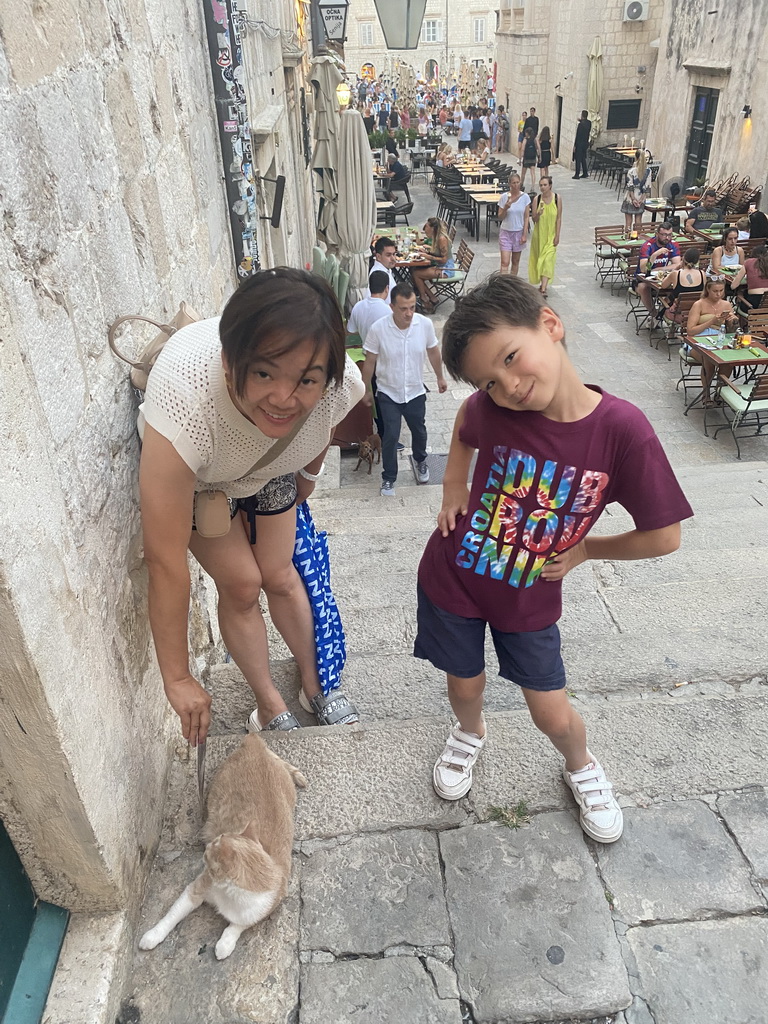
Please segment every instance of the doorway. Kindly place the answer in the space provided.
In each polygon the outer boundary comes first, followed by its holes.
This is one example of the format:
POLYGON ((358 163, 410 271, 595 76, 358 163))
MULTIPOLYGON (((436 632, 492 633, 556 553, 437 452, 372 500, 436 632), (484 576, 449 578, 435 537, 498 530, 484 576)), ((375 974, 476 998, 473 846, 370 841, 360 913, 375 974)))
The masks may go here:
POLYGON ((556 104, 555 120, 556 128, 555 132, 554 155, 555 159, 559 159, 562 121, 563 97, 557 94, 555 98, 556 104))
POLYGON ((28 877, 4 827, 0 821, 0 1024, 37 1024, 41 1019, 69 917, 67 911, 37 899, 28 877))
POLYGON ((703 183, 707 176, 708 163, 719 97, 719 90, 706 88, 696 88, 693 113, 689 138, 684 176, 686 185, 692 186, 703 183))

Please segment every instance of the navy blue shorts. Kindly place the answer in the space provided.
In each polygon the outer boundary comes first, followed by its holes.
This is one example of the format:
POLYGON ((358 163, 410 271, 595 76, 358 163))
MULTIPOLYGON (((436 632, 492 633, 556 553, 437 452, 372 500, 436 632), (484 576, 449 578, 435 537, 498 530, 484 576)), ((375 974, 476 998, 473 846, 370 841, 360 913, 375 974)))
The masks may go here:
MULTIPOLYGON (((414 647, 414 656, 431 662, 436 668, 459 678, 473 678, 485 669, 485 634, 487 623, 482 618, 465 618, 446 611, 433 604, 419 586, 417 619, 418 629, 414 647)), ((528 689, 540 691, 563 689, 566 681, 560 648, 560 634, 557 624, 531 632, 504 633, 489 626, 498 659, 500 676, 528 689)))

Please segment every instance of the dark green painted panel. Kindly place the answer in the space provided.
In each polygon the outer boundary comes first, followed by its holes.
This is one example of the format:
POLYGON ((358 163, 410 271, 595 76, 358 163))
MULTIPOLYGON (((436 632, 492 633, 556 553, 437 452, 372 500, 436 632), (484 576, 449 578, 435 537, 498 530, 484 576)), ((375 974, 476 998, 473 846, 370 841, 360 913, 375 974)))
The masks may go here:
POLYGON ((50 986, 65 934, 69 916, 66 910, 41 901, 37 905, 35 918, 24 955, 9 999, 7 1009, 1 1024, 40 1024, 50 986))
POLYGON ((22 960, 35 917, 35 895, 18 856, 4 827, 0 821, 0 1021, 3 1016, 17 972, 22 960))

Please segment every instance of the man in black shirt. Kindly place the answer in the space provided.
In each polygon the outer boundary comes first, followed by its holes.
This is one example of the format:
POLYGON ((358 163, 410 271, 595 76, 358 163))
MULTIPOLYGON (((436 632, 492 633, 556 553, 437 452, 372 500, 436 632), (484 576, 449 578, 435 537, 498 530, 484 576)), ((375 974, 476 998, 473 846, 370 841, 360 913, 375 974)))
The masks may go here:
POLYGON ((389 187, 389 191, 385 193, 387 199, 394 202, 396 201, 395 191, 405 191, 407 198, 410 198, 407 187, 407 182, 409 179, 409 173, 405 166, 401 163, 396 155, 390 153, 388 156, 388 172, 387 177, 391 179, 389 187))
POLYGON ((574 147, 573 156, 575 163, 575 170, 574 179, 583 178, 588 178, 587 167, 586 161, 592 124, 588 117, 588 110, 582 110, 580 119, 577 125, 574 147), (580 167, 583 173, 580 174, 580 167))
POLYGON ((525 119, 523 129, 523 135, 528 128, 532 128, 533 130, 534 137, 537 137, 539 132, 539 119, 535 112, 535 108, 531 106, 529 116, 525 119))

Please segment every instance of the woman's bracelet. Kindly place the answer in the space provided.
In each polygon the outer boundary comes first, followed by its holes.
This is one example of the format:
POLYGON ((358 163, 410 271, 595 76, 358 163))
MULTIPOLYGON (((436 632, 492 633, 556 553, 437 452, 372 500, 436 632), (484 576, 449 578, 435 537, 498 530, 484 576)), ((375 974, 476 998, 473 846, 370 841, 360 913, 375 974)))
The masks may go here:
POLYGON ((311 482, 316 482, 321 476, 325 470, 325 464, 324 461, 318 472, 315 474, 308 472, 305 468, 301 468, 297 471, 300 476, 311 482))

